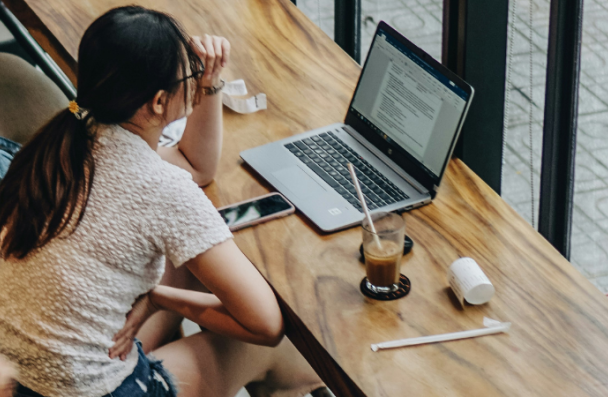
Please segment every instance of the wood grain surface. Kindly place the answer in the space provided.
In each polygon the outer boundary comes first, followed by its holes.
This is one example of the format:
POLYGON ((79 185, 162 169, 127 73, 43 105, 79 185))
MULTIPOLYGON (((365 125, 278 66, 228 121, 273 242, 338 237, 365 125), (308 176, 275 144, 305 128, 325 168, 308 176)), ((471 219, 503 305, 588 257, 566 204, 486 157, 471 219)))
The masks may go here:
MULTIPOLYGON (((374 301, 364 297, 357 288, 365 272, 357 254, 362 235, 358 227, 334 234, 320 234, 301 213, 236 233, 237 243, 275 288, 284 306, 289 335, 338 396, 608 396, 608 300, 502 200, 458 159, 450 163, 435 203, 404 214, 408 233, 415 243, 413 251, 402 260, 402 272, 412 280, 412 291, 405 299, 389 302, 374 301), (449 265, 460 256, 474 257, 496 287, 496 295, 487 305, 460 307, 447 287, 446 272, 449 265), (382 341, 479 328, 484 316, 513 323, 510 333, 467 340, 376 352, 372 352, 369 344, 382 341)), ((134 2, 174 14, 192 34, 211 33, 226 36, 232 43, 232 59, 226 78, 244 78, 251 93, 265 92, 268 96, 268 110, 248 116, 225 110, 225 142, 218 177, 205 191, 217 206, 264 194, 271 188, 241 162, 238 155, 240 151, 343 119, 361 69, 288 0, 152 0, 134 2)), ((68 74, 74 76, 78 41, 88 24, 109 8, 134 1, 116 0, 3 0, 68 74)))

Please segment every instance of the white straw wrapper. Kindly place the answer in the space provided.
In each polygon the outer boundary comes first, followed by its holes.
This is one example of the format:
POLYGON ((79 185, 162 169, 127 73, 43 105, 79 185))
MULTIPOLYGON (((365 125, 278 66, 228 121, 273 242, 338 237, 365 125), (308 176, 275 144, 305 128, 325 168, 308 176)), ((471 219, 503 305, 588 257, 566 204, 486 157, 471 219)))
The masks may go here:
POLYGON ((424 344, 448 341, 475 337, 506 332, 510 330, 511 322, 501 322, 485 317, 484 318, 484 324, 485 328, 437 335, 411 338, 404 339, 373 344, 371 346, 372 351, 377 352, 378 350, 424 344))

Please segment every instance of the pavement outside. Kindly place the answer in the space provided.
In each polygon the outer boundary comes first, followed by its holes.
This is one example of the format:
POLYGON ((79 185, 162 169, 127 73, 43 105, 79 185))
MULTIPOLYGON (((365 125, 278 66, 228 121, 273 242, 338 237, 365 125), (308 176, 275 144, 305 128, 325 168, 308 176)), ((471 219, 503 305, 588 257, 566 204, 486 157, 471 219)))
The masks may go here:
MULTIPOLYGON (((580 88, 572 240, 571 263, 604 293, 608 293, 608 23, 608 3, 600 0, 586 0, 584 6, 581 83, 580 88)), ((509 59, 510 69, 507 86, 507 129, 505 137, 502 196, 521 216, 533 225, 537 225, 543 119, 550 0, 511 0, 512 12, 509 25, 509 59), (530 157, 533 165, 531 172, 530 157)), ((443 0, 362 0, 362 60, 365 57, 378 21, 383 19, 437 59, 441 59, 442 12, 443 0)), ((334 20, 334 0, 297 0, 298 7, 327 34, 333 38, 334 20)))

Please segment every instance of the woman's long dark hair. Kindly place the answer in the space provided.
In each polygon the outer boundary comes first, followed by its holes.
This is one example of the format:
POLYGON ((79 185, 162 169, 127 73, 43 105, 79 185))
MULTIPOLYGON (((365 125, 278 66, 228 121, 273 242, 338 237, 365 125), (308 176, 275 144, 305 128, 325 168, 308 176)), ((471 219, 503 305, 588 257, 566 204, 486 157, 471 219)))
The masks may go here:
MULTIPOLYGON (((180 77, 186 77, 189 69, 194 72, 202 69, 201 61, 191 48, 188 35, 172 17, 162 13, 135 6, 112 9, 92 23, 86 31, 80 43, 78 58, 78 94, 76 103, 89 112, 80 121, 67 109, 60 112, 36 133, 15 157, 5 177, 0 184, 0 236, 4 234, 0 247, 0 257, 22 258, 65 232, 73 233, 83 217, 95 176, 95 165, 92 153, 95 143, 94 123, 115 124, 126 122, 161 89, 173 94, 178 91, 180 77)), ((187 79, 183 79, 184 101, 188 101, 187 79)))

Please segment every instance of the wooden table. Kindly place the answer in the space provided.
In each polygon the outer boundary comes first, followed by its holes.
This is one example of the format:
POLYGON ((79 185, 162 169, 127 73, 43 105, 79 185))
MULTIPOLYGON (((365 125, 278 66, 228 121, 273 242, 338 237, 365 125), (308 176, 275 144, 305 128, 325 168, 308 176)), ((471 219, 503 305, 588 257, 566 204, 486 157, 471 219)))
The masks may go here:
MULTIPOLYGON (((413 287, 409 296, 398 301, 380 302, 367 299, 357 290, 365 269, 358 259, 359 228, 328 235, 321 234, 300 214, 236 233, 236 242, 277 290, 285 306, 289 336, 338 395, 404 396, 608 396, 608 300, 502 200, 459 160, 452 160, 435 203, 404 215, 408 233, 417 244, 403 262, 402 271, 411 278, 413 287), (495 285, 497 295, 485 306, 460 308, 447 288, 446 269, 460 255, 475 258, 495 285), (514 323, 510 334, 372 353, 370 343, 481 327, 483 316, 514 323)), ((343 119, 361 69, 288 0, 152 0, 139 3, 175 14, 192 34, 208 32, 225 36, 232 42, 232 60, 226 78, 244 78, 251 93, 266 92, 269 99, 269 110, 248 116, 225 111, 225 145, 218 178, 205 190, 217 206, 264 194, 270 189, 239 160, 240 151, 343 119)), ((3 0, 71 78, 75 76, 77 45, 87 25, 110 7, 134 3, 130 0, 3 0)))

